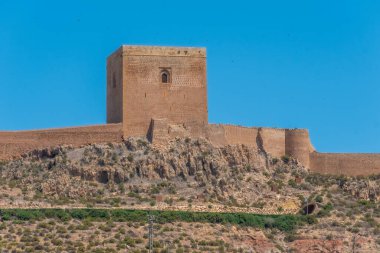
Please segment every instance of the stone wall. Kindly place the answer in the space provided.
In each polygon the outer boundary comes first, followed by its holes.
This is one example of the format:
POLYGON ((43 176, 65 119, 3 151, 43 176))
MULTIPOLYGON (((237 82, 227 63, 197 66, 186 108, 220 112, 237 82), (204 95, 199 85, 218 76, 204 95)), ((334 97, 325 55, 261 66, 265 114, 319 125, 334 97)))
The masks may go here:
POLYGON ((61 145, 66 145, 79 146, 87 144, 95 143, 118 142, 122 141, 122 124, 109 124, 107 125, 99 125, 80 127, 53 129, 29 131, 14 131, 0 132, 0 160, 10 159, 31 151, 35 149, 39 149, 61 145))
POLYGON ((363 176, 375 174, 380 174, 380 154, 365 154, 343 153, 324 153, 312 152, 310 155, 310 170, 317 173, 326 174, 342 175, 353 176, 363 175, 363 176))

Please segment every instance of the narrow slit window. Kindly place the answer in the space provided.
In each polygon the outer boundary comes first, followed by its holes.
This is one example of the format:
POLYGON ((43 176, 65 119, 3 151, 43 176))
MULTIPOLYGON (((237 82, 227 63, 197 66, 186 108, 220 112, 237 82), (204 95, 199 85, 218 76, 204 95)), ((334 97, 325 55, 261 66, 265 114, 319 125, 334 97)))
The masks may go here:
POLYGON ((112 84, 113 88, 116 88, 116 80, 115 73, 113 73, 112 80, 112 84))

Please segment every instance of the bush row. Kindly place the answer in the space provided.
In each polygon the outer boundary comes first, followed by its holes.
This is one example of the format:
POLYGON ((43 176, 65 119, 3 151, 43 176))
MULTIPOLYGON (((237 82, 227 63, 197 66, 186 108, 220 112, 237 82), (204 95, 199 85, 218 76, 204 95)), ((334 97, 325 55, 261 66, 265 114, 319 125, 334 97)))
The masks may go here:
POLYGON ((2 220, 40 220, 48 218, 58 219, 64 221, 72 219, 78 219, 80 220, 87 219, 99 221, 109 220, 121 222, 145 222, 149 214, 155 216, 156 223, 166 223, 179 221, 186 222, 220 223, 221 224, 234 224, 259 228, 276 228, 282 231, 291 231, 300 226, 307 224, 311 224, 317 222, 314 216, 291 215, 265 215, 242 213, 222 213, 200 212, 172 211, 152 211, 138 210, 116 209, 96 209, 86 208, 84 209, 0 209, 0 215, 2 220))

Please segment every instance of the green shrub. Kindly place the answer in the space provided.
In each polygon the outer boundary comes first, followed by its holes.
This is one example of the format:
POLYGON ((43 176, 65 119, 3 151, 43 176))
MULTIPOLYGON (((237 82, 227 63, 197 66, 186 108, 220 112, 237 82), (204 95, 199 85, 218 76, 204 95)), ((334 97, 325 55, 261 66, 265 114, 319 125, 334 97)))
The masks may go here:
MULTIPOLYGON (((200 222, 207 223, 234 224, 258 228, 275 228, 284 231, 292 231, 299 226, 307 224, 312 224, 316 222, 315 216, 288 215, 264 215, 245 213, 224 213, 202 212, 172 211, 152 211, 138 210, 116 209, 28 209, 2 209, 0 214, 3 219, 18 221, 31 220, 39 220, 47 218, 63 220, 72 219, 85 220, 89 222, 92 220, 107 221, 130 222, 146 222, 148 214, 156 216, 156 222, 162 224, 176 222, 200 222)), ((330 210, 329 205, 325 205, 324 210, 330 210)))
POLYGON ((323 201, 323 197, 321 195, 317 195, 315 198, 315 201, 319 203, 322 203, 323 201))
POLYGON ((319 211, 317 215, 318 217, 322 217, 329 216, 331 211, 332 209, 333 211, 333 205, 329 202, 328 204, 324 205, 320 211, 319 211))
POLYGON ((290 159, 290 157, 286 155, 285 155, 281 157, 281 159, 284 163, 288 164, 286 163, 289 163, 290 159))
POLYGON ((296 235, 293 233, 287 233, 284 238, 285 241, 287 242, 291 242, 297 239, 298 239, 297 235, 296 235))
POLYGON ((294 179, 290 179, 288 182, 288 185, 294 188, 298 187, 297 186, 297 184, 294 179))

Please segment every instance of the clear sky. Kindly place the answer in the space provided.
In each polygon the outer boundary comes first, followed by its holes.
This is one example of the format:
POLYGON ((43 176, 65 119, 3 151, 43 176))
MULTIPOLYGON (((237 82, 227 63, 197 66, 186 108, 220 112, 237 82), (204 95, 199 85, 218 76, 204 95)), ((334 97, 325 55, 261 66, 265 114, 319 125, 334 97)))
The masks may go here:
POLYGON ((291 128, 308 128, 314 145, 321 152, 380 152, 380 0, 356 0, 336 1, 332 0, 264 1, 160 1, 80 1, 34 1, 0 0, 0 130, 32 129, 97 124, 105 122, 105 61, 106 57, 122 44, 143 45, 199 46, 207 47, 208 61, 208 87, 209 121, 213 123, 228 123, 249 126, 263 126, 291 128))

